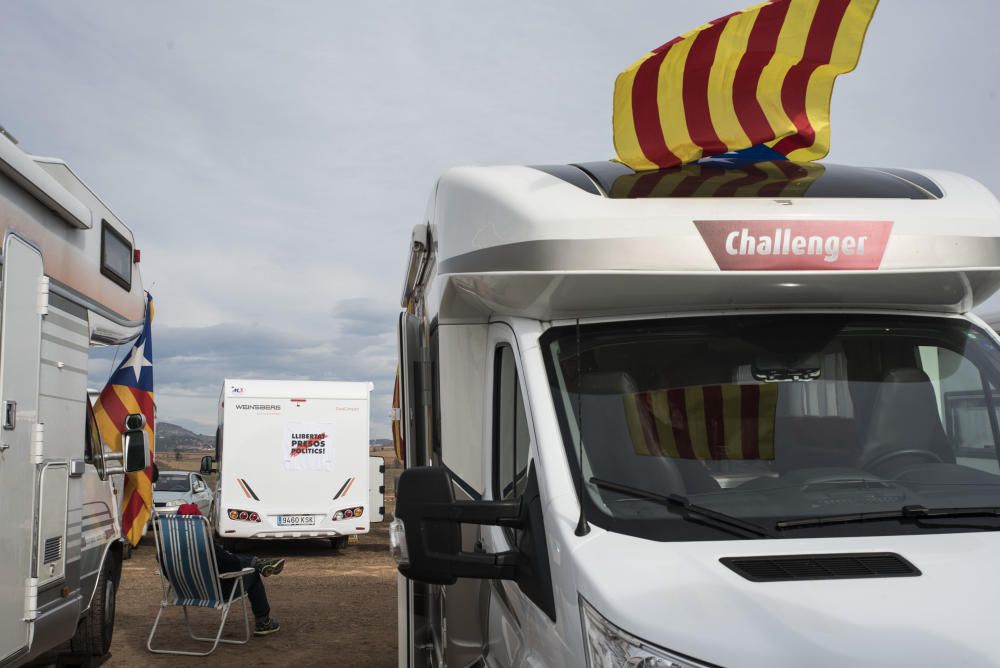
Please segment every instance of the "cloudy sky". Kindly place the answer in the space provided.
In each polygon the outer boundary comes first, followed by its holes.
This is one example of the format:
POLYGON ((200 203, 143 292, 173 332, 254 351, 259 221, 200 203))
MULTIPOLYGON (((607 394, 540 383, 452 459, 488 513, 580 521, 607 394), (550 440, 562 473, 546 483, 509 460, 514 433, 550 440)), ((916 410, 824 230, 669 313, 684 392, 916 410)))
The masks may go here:
MULTIPOLYGON (((614 76, 644 52, 691 28, 749 4, 751 0, 624 2, 377 2, 17 2, 5 0, 0 42, 4 74, 0 121, 28 152, 65 158, 135 231, 144 280, 158 301, 154 338, 160 418, 214 433, 216 401, 223 377, 311 378, 374 381, 373 437, 386 437, 395 356, 394 328, 410 230, 420 219, 436 176, 449 166, 464 164, 554 163, 611 157, 610 108, 614 76)), ((951 2, 883 0, 871 27, 859 68, 838 81, 833 102, 832 162, 964 170, 1000 193, 1000 51, 995 34, 1000 6, 990 0, 951 2)), ((92 366, 92 383, 102 385, 112 362, 98 359, 92 366)))

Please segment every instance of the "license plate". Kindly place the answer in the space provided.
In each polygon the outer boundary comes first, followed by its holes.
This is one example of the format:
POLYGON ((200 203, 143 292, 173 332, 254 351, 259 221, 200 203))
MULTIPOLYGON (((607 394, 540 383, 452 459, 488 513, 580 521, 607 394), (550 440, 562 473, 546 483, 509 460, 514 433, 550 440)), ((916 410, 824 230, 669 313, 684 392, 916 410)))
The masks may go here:
POLYGON ((290 526, 315 525, 315 517, 312 515, 278 515, 278 525, 283 526, 290 526))

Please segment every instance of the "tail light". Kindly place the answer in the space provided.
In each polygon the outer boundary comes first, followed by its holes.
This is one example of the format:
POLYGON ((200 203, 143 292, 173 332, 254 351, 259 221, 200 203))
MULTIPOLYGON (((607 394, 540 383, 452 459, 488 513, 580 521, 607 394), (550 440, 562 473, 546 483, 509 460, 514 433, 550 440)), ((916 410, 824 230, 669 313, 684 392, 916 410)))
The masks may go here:
POLYGON ((259 523, 261 520, 259 515, 257 512, 238 509, 227 509, 227 515, 231 521, 232 520, 255 522, 259 523))

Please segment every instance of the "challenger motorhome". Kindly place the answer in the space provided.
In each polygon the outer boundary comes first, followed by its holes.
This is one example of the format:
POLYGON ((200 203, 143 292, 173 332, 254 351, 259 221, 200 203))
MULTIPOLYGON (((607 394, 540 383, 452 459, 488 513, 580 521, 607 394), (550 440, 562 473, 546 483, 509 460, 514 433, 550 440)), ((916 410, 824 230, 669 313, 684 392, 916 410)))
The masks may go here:
MULTIPOLYGON (((382 522, 384 459, 369 456, 371 383, 291 380, 225 379, 220 397, 216 447, 219 474, 212 520, 220 539, 231 544, 238 539, 276 539, 327 538, 335 549, 346 547, 350 536, 369 533, 372 522, 382 522)), ((212 457, 202 459, 202 473, 212 472, 212 457)))
POLYGON ((1000 666, 992 608, 1000 597, 1000 338, 970 311, 1000 287, 1000 203, 984 186, 957 174, 786 162, 735 164, 716 161, 639 174, 616 162, 534 167, 481 167, 450 170, 439 180, 423 223, 414 229, 399 325, 405 470, 399 478, 391 547, 399 566, 399 666, 697 667, 1000 666))
POLYGON ((86 386, 89 347, 127 343, 142 332, 145 297, 134 259, 132 233, 62 161, 28 156, 6 137, 0 136, 0 226, 3 230, 2 277, 0 296, 0 488, 3 504, 0 529, 0 665, 18 665, 52 649, 83 656, 104 656, 110 647, 123 548, 113 475, 145 468, 149 454, 141 436, 125 431, 126 453, 109 451, 98 432, 86 386))

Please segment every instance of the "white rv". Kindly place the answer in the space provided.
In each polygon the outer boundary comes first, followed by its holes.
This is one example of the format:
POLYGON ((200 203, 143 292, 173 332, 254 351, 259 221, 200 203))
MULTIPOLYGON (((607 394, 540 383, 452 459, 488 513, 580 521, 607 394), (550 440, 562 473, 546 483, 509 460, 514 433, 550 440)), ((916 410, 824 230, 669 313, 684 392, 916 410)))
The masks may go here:
MULTIPOLYGON (((371 523, 382 521, 384 459, 369 456, 370 394, 374 386, 367 382, 338 382, 225 379, 220 398, 216 448, 218 475, 212 520, 219 536, 228 543, 240 539, 329 538, 334 547, 345 547, 350 536, 369 532, 371 523)), ((202 460, 202 472, 211 472, 211 457, 202 460)))
MULTIPOLYGON (((0 666, 19 665, 52 649, 96 657, 106 654, 111 643, 123 548, 113 475, 123 473, 123 454, 109 452, 98 431, 87 392, 87 367, 90 346, 126 343, 141 334, 145 301, 130 229, 61 161, 27 155, 6 137, 0 135, 0 228, 3 232, 2 283, 0 290, 0 567, 0 666)), ((140 461, 128 470, 144 468, 148 456, 139 451, 140 461)))
POLYGON ((1000 287, 1000 203, 984 186, 957 174, 790 163, 700 164, 646 174, 608 162, 564 166, 456 168, 439 179, 424 222, 413 232, 400 324, 405 470, 399 479, 391 548, 399 564, 399 666, 485 666, 733 668, 1000 666, 992 609, 1000 592, 1000 391, 1000 338, 970 311, 1000 287))

